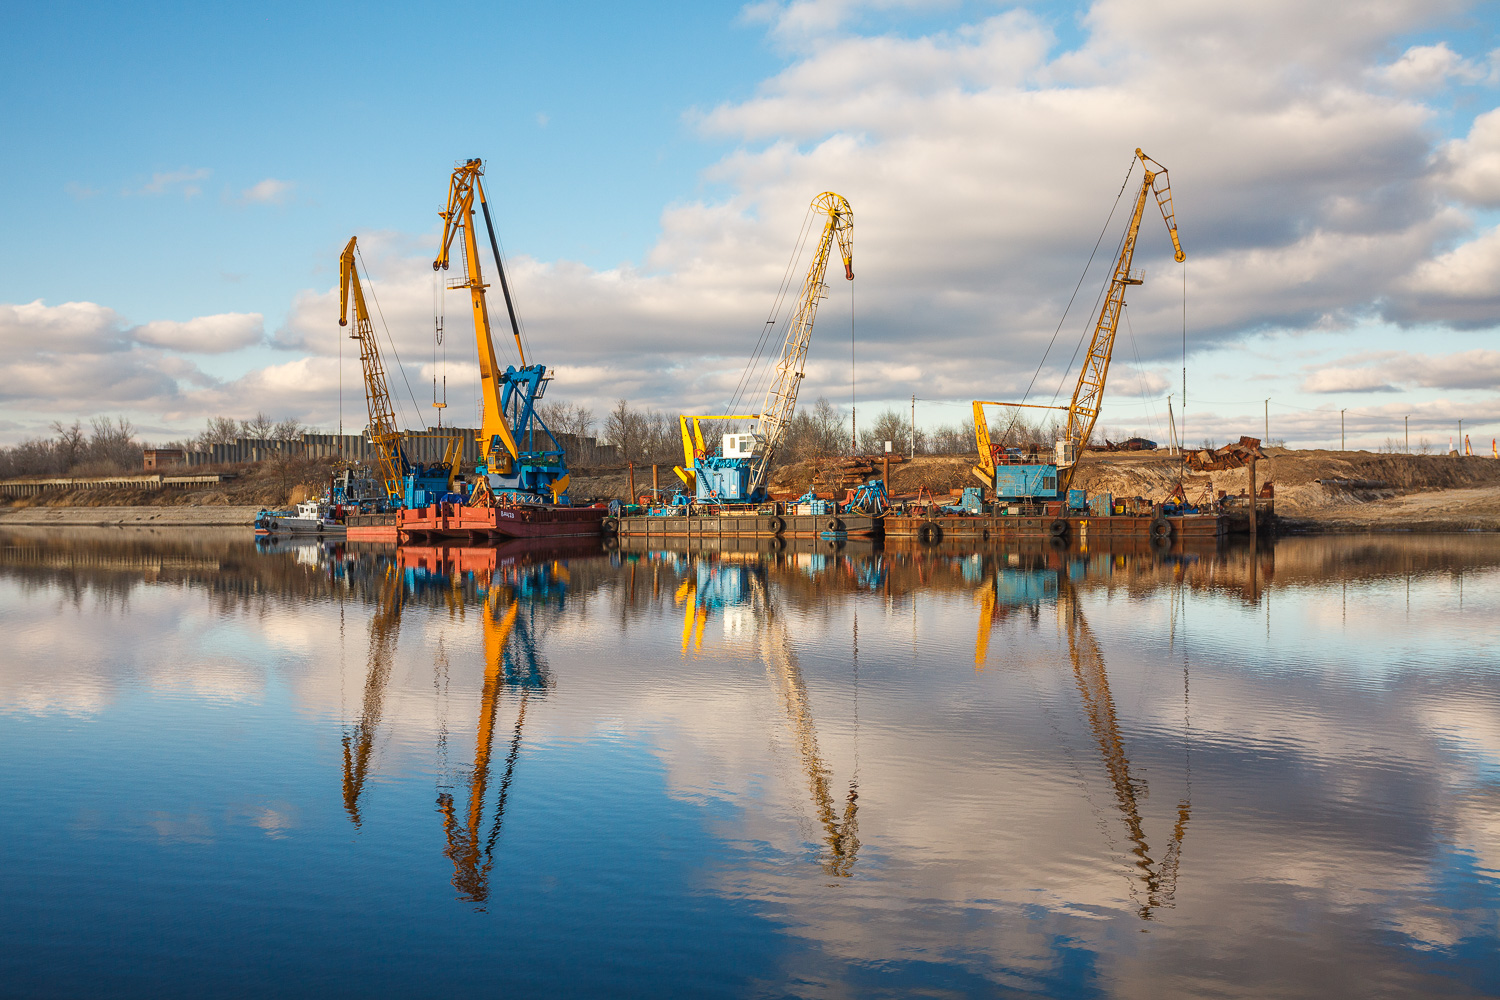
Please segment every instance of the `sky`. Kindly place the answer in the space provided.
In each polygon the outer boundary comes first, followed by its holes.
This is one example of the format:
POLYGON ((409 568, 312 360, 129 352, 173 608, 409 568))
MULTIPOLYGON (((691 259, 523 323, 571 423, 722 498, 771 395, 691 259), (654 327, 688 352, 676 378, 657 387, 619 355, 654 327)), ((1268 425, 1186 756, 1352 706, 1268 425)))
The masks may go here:
POLYGON ((990 3, 937 0, 772 0, 753 3, 506 5, 459 11, 403 5, 5 5, 0 15, 0 443, 45 434, 52 421, 126 415, 149 442, 192 436, 210 416, 294 418, 327 430, 365 426, 358 364, 337 324, 337 257, 351 234, 362 247, 403 427, 435 422, 432 379, 447 377, 447 423, 475 423, 475 346, 466 300, 435 283, 431 268, 451 169, 479 156, 531 360, 556 370, 547 397, 605 412, 619 399, 668 412, 722 412, 754 348, 814 195, 837 190, 854 209, 854 283, 832 280, 814 332, 801 400, 857 401, 861 421, 892 405, 928 426, 963 420, 973 398, 1065 403, 1140 171, 1129 172, 1137 146, 1168 168, 1186 261, 1177 265, 1159 215, 1146 214, 1135 260, 1146 282, 1130 289, 1100 424, 1165 441, 1167 396, 1190 444, 1266 434, 1296 447, 1339 446, 1376 447, 1446 448, 1461 428, 1488 455, 1500 417, 1500 8, 1466 0, 1364 0, 1331 6, 1276 0, 1250 5, 1198 0, 990 3))

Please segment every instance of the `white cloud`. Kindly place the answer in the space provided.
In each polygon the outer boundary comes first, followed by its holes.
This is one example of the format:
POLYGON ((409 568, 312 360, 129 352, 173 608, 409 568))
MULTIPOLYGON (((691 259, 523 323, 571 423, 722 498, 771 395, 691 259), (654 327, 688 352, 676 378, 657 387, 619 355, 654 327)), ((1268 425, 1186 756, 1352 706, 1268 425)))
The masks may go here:
POLYGON ((132 329, 129 333, 141 344, 194 353, 222 353, 253 345, 261 341, 264 335, 262 314, 227 313, 196 318, 183 322, 159 320, 146 323, 132 329))
POLYGON ((245 203, 270 204, 284 204, 295 187, 295 183, 272 178, 265 178, 240 193, 240 200, 245 203))
POLYGON ((784 0, 761 0, 747 4, 742 11, 742 17, 749 23, 769 23, 773 37, 792 49, 806 44, 843 27, 864 11, 910 10, 952 8, 954 0, 784 0))
POLYGON ((139 189, 124 193, 142 195, 160 195, 174 190, 181 194, 184 199, 189 199, 202 193, 202 187, 197 182, 207 179, 213 172, 207 168, 185 168, 175 171, 154 173, 151 180, 139 189))
POLYGON ((33 356, 39 351, 78 353, 101 353, 122 350, 128 346, 121 319, 114 310, 91 302, 69 302, 50 307, 40 299, 24 304, 0 304, 0 361, 33 356))
POLYGON ((183 405, 189 392, 203 394, 219 383, 191 361, 171 351, 222 354, 263 340, 263 322, 260 314, 225 314, 182 321, 154 321, 130 327, 116 311, 91 302, 70 302, 50 307, 39 300, 21 305, 0 304, 0 401, 29 412, 80 415, 138 407, 165 413, 183 405))
POLYGON ((1382 372, 1365 369, 1325 368, 1312 373, 1303 381, 1301 387, 1304 391, 1317 393, 1364 392, 1396 392, 1396 387, 1387 382, 1382 372))
POLYGON ((1440 317, 1460 327, 1488 327, 1500 323, 1500 227, 1496 227, 1449 251, 1414 263, 1410 271, 1395 286, 1395 318, 1414 321, 1430 317, 1440 317))
POLYGON ((1301 386, 1304 391, 1319 393, 1397 391, 1398 386, 1446 389, 1500 389, 1500 351, 1477 348, 1448 354, 1429 354, 1400 351, 1385 351, 1345 358, 1333 364, 1311 367, 1301 386))
POLYGON ((1467 136, 1448 143, 1441 153, 1447 187, 1455 196, 1471 204, 1489 208, 1500 207, 1500 110, 1492 110, 1476 117, 1467 136))
POLYGON ((1395 62, 1379 70, 1378 76, 1399 89, 1409 91, 1432 91, 1447 85, 1450 80, 1466 84, 1479 83, 1489 77, 1489 68, 1465 59, 1450 49, 1445 41, 1432 45, 1412 46, 1395 62))

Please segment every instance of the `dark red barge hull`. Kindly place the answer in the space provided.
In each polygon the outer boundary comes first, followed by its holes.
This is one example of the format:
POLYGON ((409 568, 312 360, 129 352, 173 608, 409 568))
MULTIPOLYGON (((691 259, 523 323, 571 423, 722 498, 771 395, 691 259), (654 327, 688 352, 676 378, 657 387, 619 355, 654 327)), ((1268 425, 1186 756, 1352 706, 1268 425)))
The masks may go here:
POLYGON ((562 538, 600 535, 602 522, 607 513, 607 509, 590 507, 575 508, 536 506, 474 507, 452 504, 439 504, 420 509, 400 511, 397 526, 402 542, 446 538, 477 540, 512 538, 562 538))

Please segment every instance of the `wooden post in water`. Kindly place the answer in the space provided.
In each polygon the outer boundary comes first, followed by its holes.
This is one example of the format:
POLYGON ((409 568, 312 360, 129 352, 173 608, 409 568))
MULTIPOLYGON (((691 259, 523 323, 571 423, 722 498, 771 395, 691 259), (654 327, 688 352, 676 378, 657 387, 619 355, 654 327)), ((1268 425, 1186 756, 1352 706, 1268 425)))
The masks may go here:
POLYGON ((636 503, 634 479, 634 471, 633 462, 628 462, 628 469, 627 503, 636 503))
POLYGON ((1252 456, 1247 464, 1249 498, 1250 502, 1249 517, 1249 533, 1252 540, 1256 539, 1258 514, 1257 507, 1256 459, 1252 456))
POLYGON ((888 496, 891 492, 890 473, 890 455, 888 451, 883 458, 883 485, 888 496))
POLYGON ((652 463, 652 491, 653 503, 660 504, 660 496, 658 480, 658 464, 652 463))

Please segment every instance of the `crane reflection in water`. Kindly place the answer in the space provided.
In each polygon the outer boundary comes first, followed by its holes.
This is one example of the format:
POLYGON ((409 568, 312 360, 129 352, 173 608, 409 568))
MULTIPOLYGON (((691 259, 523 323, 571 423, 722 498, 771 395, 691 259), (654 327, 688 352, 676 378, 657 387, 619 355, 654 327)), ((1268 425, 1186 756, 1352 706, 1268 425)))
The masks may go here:
POLYGON ((1139 804, 1148 796, 1146 779, 1132 776, 1102 651, 1086 618, 1069 568, 1056 566, 1028 569, 998 568, 976 596, 981 612, 975 647, 975 670, 985 670, 994 625, 1023 610, 1036 623, 1043 603, 1054 603, 1061 634, 1065 634, 1080 704, 1114 793, 1115 802, 1125 825, 1133 868, 1130 893, 1139 903, 1137 914, 1144 920, 1151 920, 1156 909, 1174 904, 1182 846, 1191 811, 1190 797, 1186 794, 1178 803, 1172 834, 1159 860, 1152 857, 1139 804))
MULTIPOLYGON (((437 598, 459 615, 477 601, 483 634, 484 669, 472 767, 468 772, 466 803, 460 808, 452 785, 440 784, 435 798, 445 837, 444 854, 453 865, 452 883, 463 901, 482 904, 489 900, 489 875, 521 749, 527 711, 533 697, 543 697, 553 685, 550 669, 536 647, 537 607, 563 608, 569 572, 560 561, 505 557, 504 551, 492 548, 407 547, 377 571, 376 605, 370 626, 370 654, 360 718, 344 732, 344 805, 354 825, 361 825, 360 800, 370 768, 403 610, 409 600, 437 598), (516 710, 500 769, 498 793, 488 825, 484 819, 494 770, 495 742, 508 692, 516 710)), ((439 741, 446 746, 446 728, 439 741)), ((439 651, 440 666, 447 653, 439 651)))
POLYGON ((784 712, 806 780, 813 807, 823 832, 819 863, 826 875, 836 878, 851 878, 860 845, 857 819, 859 794, 857 773, 850 779, 841 812, 833 792, 833 775, 821 752, 810 697, 784 614, 773 599, 766 561, 732 562, 698 559, 692 575, 685 577, 674 598, 685 607, 681 649, 686 657, 689 647, 701 651, 704 626, 711 612, 737 607, 749 610, 754 624, 758 654, 763 662, 779 707, 784 712))

